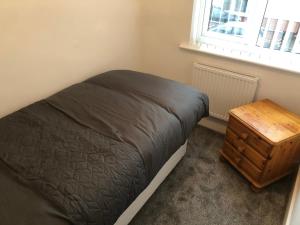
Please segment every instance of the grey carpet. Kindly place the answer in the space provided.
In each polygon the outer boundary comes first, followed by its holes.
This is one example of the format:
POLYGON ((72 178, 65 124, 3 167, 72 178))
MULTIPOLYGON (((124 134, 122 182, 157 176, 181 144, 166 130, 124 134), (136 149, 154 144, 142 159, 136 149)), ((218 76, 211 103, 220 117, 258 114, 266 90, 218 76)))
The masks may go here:
POLYGON ((222 145, 224 136, 203 127, 196 127, 193 132, 188 145, 187 154, 159 188, 133 220, 130 225, 282 225, 286 206, 293 181, 292 176, 289 176, 275 183, 268 187, 260 193, 255 193, 251 190, 248 182, 234 169, 228 164, 219 161, 219 156, 218 152, 222 145))

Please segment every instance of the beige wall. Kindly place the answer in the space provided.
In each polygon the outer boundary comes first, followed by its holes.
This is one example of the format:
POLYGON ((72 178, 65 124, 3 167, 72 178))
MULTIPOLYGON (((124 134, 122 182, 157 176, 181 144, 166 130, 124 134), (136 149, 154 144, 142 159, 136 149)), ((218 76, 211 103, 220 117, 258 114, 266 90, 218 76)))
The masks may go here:
POLYGON ((0 117, 28 104, 45 97, 63 88, 81 80, 109 69, 122 68, 137 69, 139 61, 139 0, 116 0, 112 1, 96 0, 20 0, 1 0, 0 5, 0 117))
POLYGON ((220 67, 241 73, 253 74, 261 78, 259 88, 257 94, 257 99, 269 98, 279 103, 296 113, 300 114, 300 74, 294 74, 261 66, 256 65, 204 54, 187 51, 177 48, 180 43, 189 40, 191 19, 193 0, 154 0, 148 1, 144 0, 142 7, 142 33, 143 37, 142 41, 143 58, 142 62, 143 70, 147 72, 160 74, 185 83, 190 83, 193 62, 200 62, 209 65, 220 67))
POLYGON ((193 62, 201 62, 205 64, 216 66, 242 73, 254 74, 261 78, 260 86, 258 90, 257 99, 270 98, 300 115, 300 75, 214 56, 186 51, 178 48, 180 43, 189 39, 191 16, 193 0, 117 0, 113 1, 95 0, 84 1, 80 0, 42 0, 2 0, 0 5, 0 117, 28 104, 45 97, 67 86, 93 75, 110 69, 121 68, 136 69, 157 74, 186 83, 190 82, 193 62))

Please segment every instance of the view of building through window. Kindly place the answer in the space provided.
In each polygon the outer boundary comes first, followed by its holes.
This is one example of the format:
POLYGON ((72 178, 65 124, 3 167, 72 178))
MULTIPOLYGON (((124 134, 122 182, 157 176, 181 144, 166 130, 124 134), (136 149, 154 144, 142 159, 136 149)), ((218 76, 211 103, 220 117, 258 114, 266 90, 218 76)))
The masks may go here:
POLYGON ((297 9, 298 9, 296 0, 287 0, 283 1, 273 0, 268 0, 261 11, 263 15, 258 15, 255 10, 255 0, 212 0, 211 3, 207 29, 207 33, 213 33, 236 37, 242 39, 249 39, 249 35, 256 33, 256 37, 254 37, 254 44, 258 47, 280 51, 300 54, 300 35, 298 35, 300 26, 300 14, 297 9), (262 18, 259 22, 252 18, 257 17, 262 18))
POLYGON ((212 3, 211 11, 208 29, 210 31, 221 33, 225 33, 230 35, 241 36, 243 35, 245 30, 244 25, 247 20, 246 12, 248 0, 239 0, 235 1, 229 0, 214 0, 212 3))

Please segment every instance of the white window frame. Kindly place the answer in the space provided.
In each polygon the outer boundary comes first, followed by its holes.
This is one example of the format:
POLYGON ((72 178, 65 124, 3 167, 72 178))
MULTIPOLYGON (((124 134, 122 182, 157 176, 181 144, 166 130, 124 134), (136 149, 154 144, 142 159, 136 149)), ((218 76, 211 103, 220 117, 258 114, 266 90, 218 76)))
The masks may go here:
MULTIPOLYGON (((207 33, 203 32, 203 28, 207 29, 212 0, 194 0, 192 26, 189 44, 182 43, 181 47, 190 50, 198 51, 239 60, 268 66, 281 69, 292 72, 300 73, 300 66, 299 62, 300 58, 300 54, 296 54, 255 47, 259 31, 258 26, 260 27, 264 16, 264 12, 267 6, 267 0, 257 0, 256 4, 260 4, 260 12, 255 4, 255 16, 249 16, 250 23, 254 26, 250 29, 253 35, 244 40, 241 41, 241 38, 236 39, 236 37, 224 34, 218 33, 212 35, 207 33)), ((212 34, 216 32, 208 32, 212 34)))
POLYGON ((210 19, 210 13, 213 0, 194 0, 194 10, 192 24, 192 29, 191 40, 194 44, 198 44, 202 42, 212 42, 212 39, 221 39, 225 41, 228 41, 246 45, 250 43, 255 44, 258 36, 262 20, 264 16, 264 12, 267 5, 267 0, 257 0, 254 4, 254 1, 249 1, 249 5, 247 6, 247 10, 246 14, 249 15, 246 23, 251 26, 249 30, 247 28, 245 38, 236 37, 228 35, 229 34, 224 34, 208 31, 208 27, 210 19))

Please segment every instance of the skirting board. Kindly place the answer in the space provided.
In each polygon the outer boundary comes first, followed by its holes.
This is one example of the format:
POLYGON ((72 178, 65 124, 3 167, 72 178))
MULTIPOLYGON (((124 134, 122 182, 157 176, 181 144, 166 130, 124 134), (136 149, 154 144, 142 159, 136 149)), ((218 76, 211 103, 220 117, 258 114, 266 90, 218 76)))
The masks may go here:
POLYGON ((284 225, 299 225, 300 223, 300 168, 299 166, 298 172, 294 186, 294 187, 291 194, 290 200, 288 205, 284 222, 284 225))
POLYGON ((183 157, 184 156, 186 152, 187 142, 185 144, 180 147, 164 165, 157 174, 147 187, 135 200, 123 213, 119 218, 114 225, 126 225, 128 224, 147 201, 159 186, 165 179, 183 157))
POLYGON ((199 122, 199 126, 200 125, 215 131, 219 133, 225 134, 226 130, 227 124, 226 122, 212 117, 207 117, 209 118, 204 118, 199 122))

